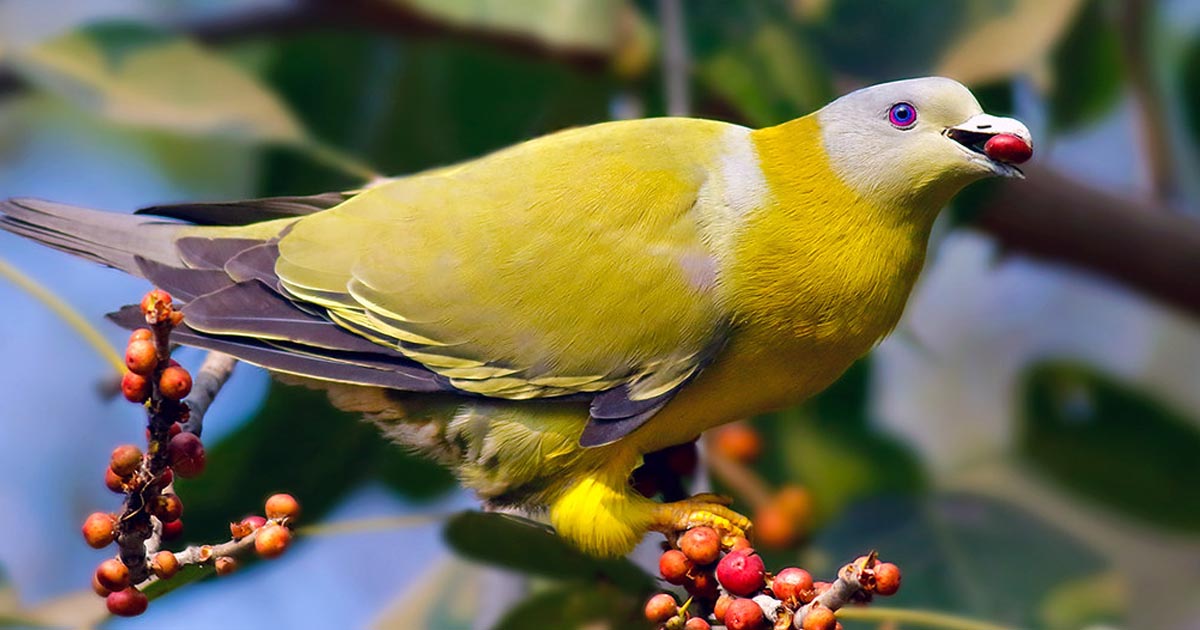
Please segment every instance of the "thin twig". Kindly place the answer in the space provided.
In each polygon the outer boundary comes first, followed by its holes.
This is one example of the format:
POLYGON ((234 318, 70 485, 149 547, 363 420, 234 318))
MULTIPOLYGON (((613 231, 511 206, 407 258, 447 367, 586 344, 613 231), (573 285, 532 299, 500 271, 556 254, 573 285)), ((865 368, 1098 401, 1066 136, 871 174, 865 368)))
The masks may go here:
POLYGON ((705 450, 709 469, 715 478, 728 487, 754 509, 758 508, 770 502, 773 493, 768 485, 755 471, 724 455, 717 449, 712 447, 714 441, 710 434, 704 442, 708 445, 705 450))
POLYGON ((1174 157, 1172 152, 1168 113, 1163 98, 1163 92, 1150 56, 1151 51, 1147 37, 1154 8, 1150 0, 1126 0, 1117 4, 1120 9, 1118 27, 1124 52, 1123 57, 1135 105, 1135 115, 1137 119, 1153 196, 1156 202, 1168 203, 1179 199, 1179 185, 1174 157))
POLYGON ((214 351, 207 354, 201 366, 195 375, 191 394, 187 400, 189 416, 182 428, 198 436, 202 433, 204 416, 212 402, 230 376, 237 363, 235 358, 226 354, 214 351))
POLYGON ((880 623, 891 622, 908 627, 919 627, 946 630, 1017 630, 1011 627, 934 611, 871 606, 869 607, 848 607, 841 610, 838 614, 839 619, 880 623))
POLYGON ((61 319, 93 348, 103 359, 113 367, 118 378, 125 373, 125 365, 123 359, 102 334, 66 302, 32 278, 23 273, 6 261, 0 258, 0 275, 42 303, 61 319))
POLYGON ((664 47, 662 62, 667 114, 671 116, 688 116, 691 111, 689 87, 690 69, 690 59, 686 40, 683 11, 680 0, 659 0, 659 16, 662 27, 664 47))

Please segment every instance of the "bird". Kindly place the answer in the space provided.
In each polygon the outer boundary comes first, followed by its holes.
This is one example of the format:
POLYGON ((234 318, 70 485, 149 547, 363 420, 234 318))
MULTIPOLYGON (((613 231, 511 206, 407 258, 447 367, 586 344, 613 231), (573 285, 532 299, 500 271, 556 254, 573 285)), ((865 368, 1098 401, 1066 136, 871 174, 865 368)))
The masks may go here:
MULTIPOLYGON (((925 77, 873 85, 845 94, 811 114, 761 129, 699 118, 669 117, 614 121, 558 131, 469 161, 373 182, 356 191, 229 202, 172 204, 121 214, 24 197, 0 201, 0 228, 145 279, 181 301, 184 319, 172 339, 263 367, 287 381, 325 390, 335 406, 363 414, 400 445, 443 463, 487 505, 541 512, 561 537, 595 557, 626 554, 651 531, 671 536, 700 524, 715 527, 725 539, 748 534, 753 524, 718 496, 704 494, 666 502, 640 495, 629 481, 647 454, 692 441, 708 428, 799 403, 830 385, 895 327, 922 267, 934 218, 959 190, 978 179, 1023 177, 1017 165, 1032 157, 1032 136, 1018 120, 986 114, 968 88, 949 78, 925 77)), ((140 325, 134 306, 111 315, 128 328, 140 325)))

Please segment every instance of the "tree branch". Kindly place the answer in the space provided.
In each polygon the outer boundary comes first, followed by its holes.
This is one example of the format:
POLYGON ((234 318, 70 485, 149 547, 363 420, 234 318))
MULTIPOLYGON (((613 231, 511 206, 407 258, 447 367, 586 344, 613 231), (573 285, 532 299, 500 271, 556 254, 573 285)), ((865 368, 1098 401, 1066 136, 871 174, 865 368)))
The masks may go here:
POLYGON ((202 433, 204 416, 212 402, 232 373, 237 361, 234 357, 214 351, 207 354, 201 366, 195 375, 192 391, 186 402, 189 410, 188 420, 182 426, 183 430, 193 433, 200 437, 202 433))
POLYGON ((977 227, 996 238, 1003 247, 1046 260, 1065 264, 1102 275, 1194 316, 1200 316, 1200 245, 1200 223, 1188 216, 1164 211, 1097 191, 1047 169, 1032 167, 1027 170, 1027 181, 1005 183, 981 211, 977 219, 977 227))

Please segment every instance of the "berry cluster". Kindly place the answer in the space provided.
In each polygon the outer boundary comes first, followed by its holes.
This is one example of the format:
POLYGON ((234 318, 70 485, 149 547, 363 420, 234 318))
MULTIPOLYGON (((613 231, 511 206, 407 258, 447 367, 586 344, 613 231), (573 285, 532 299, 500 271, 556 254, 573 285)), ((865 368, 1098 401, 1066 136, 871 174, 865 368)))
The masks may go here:
POLYGON ((92 589, 106 600, 108 611, 117 616, 136 616, 147 610, 148 600, 141 588, 153 581, 173 578, 185 564, 211 565, 218 575, 225 575, 237 569, 236 554, 253 546, 259 555, 270 559, 284 553, 291 540, 290 524, 300 515, 300 505, 290 494, 271 495, 264 507, 266 516, 250 516, 230 525, 232 539, 225 543, 187 548, 178 552, 159 550, 159 544, 182 536, 184 504, 173 490, 174 475, 186 478, 202 474, 206 463, 205 450, 199 436, 188 429, 189 409, 185 399, 192 390, 192 375, 170 357, 169 333, 183 321, 183 313, 173 307, 171 295, 156 289, 146 294, 140 305, 148 327, 135 330, 130 336, 125 355, 126 372, 121 380, 121 392, 128 401, 146 406, 148 419, 146 452, 131 443, 114 448, 105 476, 106 487, 126 497, 119 514, 97 512, 88 516, 81 530, 88 545, 98 549, 117 543, 118 556, 102 561, 93 576, 92 589))
POLYGON ((659 558, 659 573, 667 583, 684 587, 690 597, 682 606, 671 593, 659 593, 650 598, 644 609, 646 619, 666 630, 708 630, 713 622, 731 630, 793 629, 798 630, 841 630, 834 611, 849 602, 865 603, 875 595, 888 596, 896 593, 900 585, 900 570, 896 565, 879 561, 873 553, 844 566, 835 582, 815 582, 809 571, 794 567, 785 568, 773 575, 767 572, 763 561, 745 538, 735 538, 730 546, 722 547, 720 535, 710 527, 696 527, 679 536, 676 548, 667 549, 659 558))

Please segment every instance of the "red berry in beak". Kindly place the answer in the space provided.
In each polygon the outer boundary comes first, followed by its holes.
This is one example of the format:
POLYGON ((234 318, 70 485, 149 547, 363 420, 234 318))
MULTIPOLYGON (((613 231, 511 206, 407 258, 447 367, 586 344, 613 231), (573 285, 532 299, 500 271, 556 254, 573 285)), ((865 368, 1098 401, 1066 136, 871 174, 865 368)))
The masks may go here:
POLYGON ((999 134, 988 139, 984 147, 985 154, 990 158, 997 161, 1013 164, 1024 163, 1032 157, 1032 145, 1025 140, 1015 135, 1009 134, 999 134))

